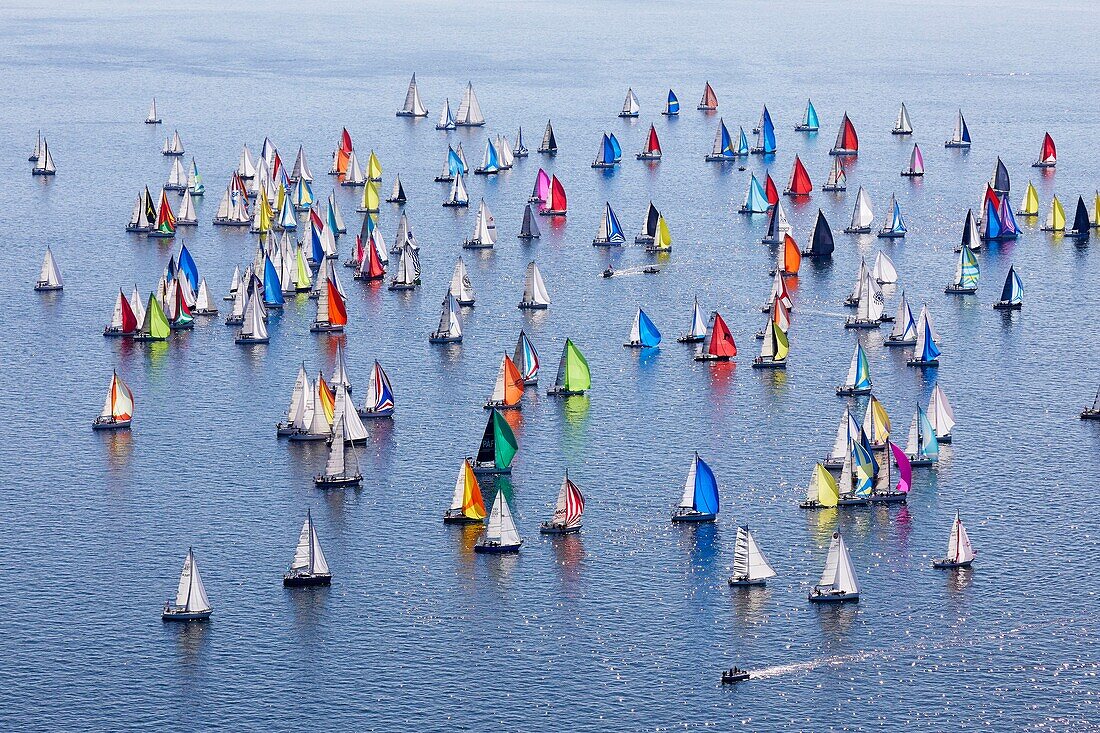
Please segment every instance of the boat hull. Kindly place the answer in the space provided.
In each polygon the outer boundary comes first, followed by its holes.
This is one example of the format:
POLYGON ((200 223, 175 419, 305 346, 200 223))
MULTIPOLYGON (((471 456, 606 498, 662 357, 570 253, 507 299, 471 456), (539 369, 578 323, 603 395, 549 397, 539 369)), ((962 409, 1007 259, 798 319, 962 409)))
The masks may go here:
POLYGON ((914 178, 915 177, 923 177, 924 173, 922 172, 918 172, 909 170, 905 170, 901 172, 901 176, 914 178))
POLYGON ((480 554, 514 554, 519 552, 521 544, 512 545, 484 544, 479 543, 474 545, 474 552, 480 554))
POLYGON ((869 394, 873 391, 871 387, 859 388, 842 386, 835 389, 837 396, 853 396, 869 394))
POLYGON ((577 533, 581 530, 581 525, 573 526, 564 526, 559 524, 555 524, 551 522, 544 522, 540 527, 540 534, 553 535, 564 535, 577 533))
POLYGON ((809 601, 815 603, 834 603, 859 602, 859 593, 819 593, 811 592, 808 597, 809 601))
POLYGON ((794 128, 795 131, 800 132, 818 132, 820 128, 806 125, 796 125, 794 128))
POLYGON ((359 487, 362 482, 362 475, 346 477, 342 477, 324 476, 320 475, 314 477, 315 487, 322 489, 332 489, 354 487, 359 487))
POLYGON ((844 230, 845 233, 852 234, 868 234, 872 231, 870 227, 846 227, 844 230))
POLYGON ((730 587, 763 587, 767 584, 765 579, 758 579, 752 580, 743 578, 739 579, 732 577, 727 580, 730 587))
POLYGON ((947 294, 975 294, 977 291, 977 287, 965 287, 954 285, 947 285, 943 291, 947 294))
POLYGON ((858 155, 858 150, 850 149, 834 148, 830 150, 829 154, 833 156, 854 156, 858 155))
POLYGON ((112 418, 105 420, 98 418, 92 423, 92 429, 98 431, 128 429, 131 427, 131 420, 116 420, 112 418))
POLYGON ((891 230, 883 230, 878 232, 877 236, 878 238, 891 239, 903 238, 906 236, 906 232, 898 232, 891 230))
POLYGON ((883 343, 887 347, 895 346, 899 347, 904 346, 914 346, 916 343, 916 339, 896 339, 889 336, 883 343))
POLYGON ((332 575, 327 574, 290 574, 284 575, 283 582, 284 587, 306 587, 327 586, 331 585, 332 575))
POLYGON ((678 513, 672 514, 671 521, 675 523, 701 523, 716 522, 716 514, 693 511, 678 513))
POLYGON ((311 326, 310 331, 314 333, 329 333, 342 332, 345 328, 341 325, 333 325, 329 323, 319 322, 314 322, 311 326))
POLYGON ((443 523, 450 525, 459 525, 484 524, 484 520, 471 518, 460 512, 460 511, 454 514, 451 513, 452 510, 448 510, 443 517, 443 523))
POLYGON ((239 336, 235 338, 235 343, 239 345, 262 345, 270 343, 268 338, 255 338, 243 336, 239 336))
POLYGON ((536 303, 526 302, 520 302, 517 307, 523 310, 544 310, 548 308, 547 304, 536 303))
POLYGON ((394 408, 387 408, 382 410, 374 411, 361 408, 356 411, 361 418, 388 418, 393 416, 394 408))
POLYGON ((201 612, 190 612, 179 610, 166 608, 162 613, 162 620, 168 622, 178 622, 205 621, 209 619, 212 613, 212 610, 201 612))
POLYGON ((466 249, 476 250, 481 249, 492 249, 494 245, 490 243, 486 244, 478 241, 473 241, 467 240, 463 242, 462 247, 466 249))
POLYGON ((871 504, 888 504, 907 503, 907 494, 900 492, 886 492, 878 494, 871 494, 870 501, 871 504))
POLYGON ((541 210, 538 212, 540 216, 553 217, 559 216, 561 217, 565 217, 567 213, 565 210, 553 210, 547 209, 545 210, 541 210))
POLYGON ((705 340, 705 336, 683 335, 677 338, 677 342, 680 343, 690 344, 695 343, 700 343, 705 340))
POLYGON ((945 559, 933 560, 932 567, 938 569, 952 569, 967 568, 971 567, 973 560, 960 562, 956 562, 945 559))
POLYGON ((251 221, 241 221, 233 219, 221 218, 214 217, 212 224, 216 226, 223 226, 240 227, 249 225, 251 221))
POLYGON ((442 205, 449 208, 465 208, 469 206, 468 202, 456 201, 445 201, 442 205))
POLYGON ((500 468, 494 465, 477 464, 476 462, 471 461, 472 470, 474 471, 475 475, 511 475, 511 467, 500 468))
POLYGON ((821 191, 826 192, 839 192, 846 191, 846 186, 840 186, 830 185, 826 184, 821 187, 821 191))
POLYGON ((920 367, 938 367, 939 365, 938 359, 928 360, 914 359, 910 359, 906 361, 907 366, 920 367))
POLYGON ((785 369, 787 364, 785 359, 780 361, 777 361, 769 358, 761 357, 756 357, 752 363, 752 368, 759 369, 785 369))
POLYGON ((1100 420, 1100 410, 1086 409, 1080 415, 1080 419, 1087 420, 1100 420))
POLYGON ((38 292, 48 292, 59 291, 63 290, 63 286, 57 285, 51 285, 43 283, 36 283, 34 290, 38 292))
POLYGON ((657 161, 661 160, 662 156, 661 154, 645 153, 636 154, 636 159, 642 161, 657 161))
POLYGON ((288 439, 295 442, 318 441, 324 441, 328 440, 329 436, 327 433, 313 433, 298 431, 287 434, 288 439))
POLYGON ((500 401, 489 400, 483 405, 483 409, 512 410, 518 410, 522 409, 521 403, 510 404, 500 401))
POLYGON ((963 148, 967 149, 971 147, 971 143, 964 142, 958 141, 952 141, 948 140, 950 141, 945 141, 944 146, 946 148, 963 148))
POLYGON ((569 390, 563 387, 553 386, 547 390, 547 395, 550 396, 566 397, 573 396, 580 396, 585 394, 584 390, 569 390))
POLYGON ((908 456, 911 467, 926 467, 934 465, 935 461, 930 458, 924 457, 908 456))
POLYGON ((427 341, 432 344, 440 344, 461 343, 463 337, 459 336, 442 335, 444 336, 432 334, 427 341))
POLYGON ((876 319, 870 319, 848 318, 845 322, 844 327, 847 329, 876 329, 880 328, 882 322, 876 319))
POLYGON ((715 361, 728 361, 732 358, 728 356, 721 356, 709 354, 697 354, 692 358, 696 361, 704 362, 715 361))

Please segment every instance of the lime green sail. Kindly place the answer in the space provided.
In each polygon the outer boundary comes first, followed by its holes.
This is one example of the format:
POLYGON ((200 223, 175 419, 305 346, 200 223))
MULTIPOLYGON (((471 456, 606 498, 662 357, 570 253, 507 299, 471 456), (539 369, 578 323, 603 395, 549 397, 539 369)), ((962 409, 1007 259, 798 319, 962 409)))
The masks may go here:
POLYGON ((584 356, 571 340, 567 338, 563 351, 554 387, 550 392, 569 395, 582 394, 591 387, 591 376, 589 366, 584 356))
POLYGON ((138 340, 166 340, 170 333, 169 323, 158 299, 151 292, 148 302, 144 319, 135 337, 138 340))

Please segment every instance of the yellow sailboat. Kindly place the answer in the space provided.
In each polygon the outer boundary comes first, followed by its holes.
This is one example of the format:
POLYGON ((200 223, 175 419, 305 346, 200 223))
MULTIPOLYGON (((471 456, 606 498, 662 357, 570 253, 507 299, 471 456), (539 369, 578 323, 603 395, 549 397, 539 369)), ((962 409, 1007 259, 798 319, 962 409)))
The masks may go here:
POLYGON ((446 524, 475 524, 482 523, 486 516, 486 512, 480 488, 473 470, 468 460, 464 460, 460 468, 452 500, 451 505, 445 513, 442 521, 446 524))
POLYGON ((1039 201, 1037 191, 1031 181, 1029 181, 1025 194, 1022 208, 1017 212, 1017 216, 1028 217, 1033 217, 1038 216, 1039 210, 1039 201))
POLYGON ((372 179, 367 182, 364 188, 360 207, 358 209, 359 212, 372 213, 378 213, 380 204, 380 196, 379 185, 376 180, 372 179))
POLYGON ((880 449, 886 446, 890 435, 891 426, 887 412, 880 401, 872 395, 868 404, 863 423, 863 428, 874 449, 880 449))
POLYGON ((838 506, 839 496, 839 491, 837 482, 830 472, 826 469, 822 463, 818 462, 813 471, 810 483, 807 489, 807 499, 800 504, 800 508, 834 508, 838 506))
POLYGON ((274 217, 273 210, 265 192, 261 189, 257 194, 256 211, 252 224, 251 231, 259 233, 266 233, 271 231, 274 217))
POLYGON ((1060 232, 1064 231, 1066 218, 1063 206, 1056 194, 1052 200, 1050 209, 1045 223, 1042 228, 1043 231, 1060 232))
POLYGON ((368 161, 367 172, 368 180, 371 181, 380 182, 382 178, 382 167, 375 153, 372 148, 368 161))
POLYGON ((662 215, 659 215, 654 235, 654 239, 652 243, 647 246, 647 251, 654 252, 666 252, 671 251, 672 245, 672 240, 670 230, 666 221, 662 215))

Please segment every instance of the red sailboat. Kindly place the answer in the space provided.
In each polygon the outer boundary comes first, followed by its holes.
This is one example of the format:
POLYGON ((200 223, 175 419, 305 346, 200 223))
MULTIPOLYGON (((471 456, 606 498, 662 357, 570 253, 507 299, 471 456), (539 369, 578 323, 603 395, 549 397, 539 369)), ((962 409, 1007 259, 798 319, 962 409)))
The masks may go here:
POLYGON ((368 237, 367 243, 363 247, 364 251, 360 263, 359 268, 355 276, 357 279, 371 281, 380 280, 384 278, 386 271, 378 253, 373 234, 368 237))
POLYGON ((770 175, 770 171, 766 173, 765 190, 765 195, 770 206, 774 206, 779 200, 779 195, 774 181, 770 175))
POLYGON ((104 336, 129 336, 136 332, 138 325, 136 317, 129 302, 120 288, 111 322, 104 330, 104 336))
POLYGON ((1033 167, 1044 168, 1055 168, 1057 160, 1057 153, 1055 144, 1049 133, 1045 133, 1040 154, 1038 159, 1033 165, 1033 167))
POLYGON ((707 111, 715 111, 718 107, 718 101, 715 93, 709 82, 707 82, 700 102, 697 109, 707 111))
POLYGON ((334 152, 332 169, 330 171, 330 175, 346 175, 351 152, 353 148, 350 133, 343 127, 337 150, 334 152))
POLYGON ((657 134, 653 125, 651 125, 647 139, 645 149, 640 153, 636 155, 636 159, 641 160, 660 160, 662 156, 662 151, 657 134))
POLYGON ((554 175, 551 179, 547 201, 540 205, 540 215, 547 216, 565 216, 567 212, 567 200, 565 191, 558 178, 554 175))
POLYGON ((789 196, 808 196, 812 191, 812 184, 807 172, 799 157, 796 155, 789 183, 784 193, 789 196))
POLYGON ((718 360, 725 361, 737 355, 737 348, 731 332, 723 319, 718 312, 714 311, 710 316, 704 340, 694 357, 695 361, 714 361, 718 360))
POLYGON ((835 145, 830 151, 830 155, 858 155, 858 138, 853 124, 845 112, 838 134, 835 145))

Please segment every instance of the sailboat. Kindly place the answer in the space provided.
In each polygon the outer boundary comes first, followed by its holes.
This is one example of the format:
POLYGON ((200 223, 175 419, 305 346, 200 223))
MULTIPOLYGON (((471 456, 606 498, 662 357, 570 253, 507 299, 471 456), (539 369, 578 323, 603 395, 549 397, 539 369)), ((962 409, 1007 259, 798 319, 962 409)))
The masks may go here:
MULTIPOLYGON (((813 509, 836 508, 840 503, 839 488, 836 480, 821 462, 815 464, 807 490, 807 498, 799 504, 800 508, 807 509, 813 509)), ((841 426, 842 433, 837 437, 841 445, 840 451, 844 456, 848 451, 848 435, 846 428, 850 418, 846 412, 845 419, 841 426)), ((845 458, 837 459, 840 464, 844 463, 845 458)))
POLYGON ((628 92, 624 101, 622 109, 618 116, 622 118, 637 118, 640 113, 640 108, 638 100, 632 88, 628 88, 628 92))
POLYGON ((166 138, 162 151, 163 156, 182 156, 185 151, 177 129, 172 135, 166 138))
POLYGON ((651 201, 648 205, 645 217, 642 226, 641 233, 635 237, 635 244, 649 244, 653 243, 657 228, 658 220, 661 214, 651 201))
POLYGON ((822 185, 822 191, 830 191, 837 192, 846 190, 846 174, 839 157, 832 157, 832 165, 826 183, 822 185))
POLYGON ((661 334, 647 314, 639 308, 634 319, 628 340, 624 345, 625 347, 642 348, 655 348, 661 343, 661 334))
POLYGON ((772 155, 777 151, 774 125, 770 113, 765 105, 763 108, 760 123, 754 132, 757 136, 755 145, 750 149, 750 153, 755 154, 772 155))
POLYGON ((980 272, 978 261, 974 253, 969 247, 963 246, 960 250, 954 280, 944 288, 946 294, 972 294, 977 292, 980 272))
POLYGON ((56 166, 54 161, 46 139, 41 137, 41 143, 37 150, 36 164, 32 169, 32 175, 41 176, 52 176, 56 174, 56 166))
POLYGON ((389 290, 410 290, 420 285, 420 277, 421 273, 418 255, 411 242, 405 242, 401 250, 397 270, 389 285, 389 290))
POLYGON ((769 316, 765 331, 760 353, 752 362, 752 367, 758 369, 762 368, 785 369, 789 350, 789 340, 787 335, 773 317, 769 316))
POLYGON ((884 297, 880 287, 873 277, 870 271, 861 266, 861 284, 858 289, 857 313, 845 320, 845 328, 866 329, 879 328, 884 319, 884 297))
POLYGON ((391 195, 385 200, 389 203, 406 204, 407 198, 401 182, 400 175, 397 175, 394 180, 394 184, 391 195))
POLYGON ((521 376, 524 386, 535 385, 537 381, 540 363, 537 352, 525 331, 521 330, 517 342, 512 359, 521 376))
POLYGON ((893 193, 887 208, 888 214, 888 218, 876 236, 880 238, 887 238, 892 239, 905 237, 907 231, 896 196, 893 193))
POLYGON ((948 543, 947 553, 945 557, 933 560, 933 567, 939 569, 970 568, 976 556, 964 526, 957 511, 953 521, 948 543))
POLYGON ((388 376, 377 360, 373 364, 367 387, 367 392, 363 407, 356 410, 361 418, 369 418, 392 417, 394 410, 394 396, 391 384, 388 376))
POLYGON ((698 110, 707 111, 715 111, 718 107, 718 101, 715 93, 708 80, 705 85, 705 87, 699 104, 697 107, 698 110))
POLYGON ((292 392, 290 403, 287 411, 285 420, 277 423, 277 437, 285 437, 293 433, 297 430, 295 426, 295 419, 304 409, 307 394, 311 392, 311 386, 303 363, 300 367, 292 392))
POLYGON ((127 232, 147 232, 153 228, 156 218, 156 208, 152 201, 151 195, 146 187, 144 193, 138 193, 131 217, 127 224, 126 229, 127 232))
POLYGON ((474 546, 475 553, 490 554, 517 553, 522 545, 522 541, 515 526, 504 490, 498 491, 491 510, 485 534, 474 546))
POLYGON ((936 340, 927 306, 922 306, 918 322, 916 327, 917 335, 913 356, 906 362, 908 366, 929 367, 939 367, 938 356, 942 353, 936 344, 936 340))
POLYGON ((506 353, 502 358, 501 363, 491 396, 484 405, 484 409, 522 409, 521 399, 524 391, 524 380, 515 364, 506 353))
POLYGON ((519 127, 517 133, 516 142, 512 149, 512 155, 516 158, 526 158, 529 154, 528 148, 524 145, 522 127, 519 127))
POLYGON ((438 328, 429 335, 429 343, 438 344, 461 343, 462 339, 462 329, 457 310, 457 304, 450 290, 449 290, 442 303, 442 309, 438 328))
POLYGON ((443 517, 443 524, 480 524, 484 521, 486 514, 483 499, 477 479, 468 459, 464 459, 460 467, 451 503, 443 517))
POLYGON ((104 336, 131 336, 136 332, 138 325, 136 315, 121 288, 116 299, 111 321, 104 329, 104 336))
POLYGON ((587 361, 581 352, 571 340, 567 338, 564 345, 554 385, 547 390, 547 395, 564 397, 582 395, 591 387, 591 372, 587 361))
POLYGON ((1093 420, 1100 420, 1100 389, 1098 389, 1094 402, 1091 408, 1085 408, 1080 414, 1080 419, 1093 420))
POLYGON ((482 437, 477 455, 474 459, 467 458, 477 475, 494 475, 511 473, 511 463, 518 449, 518 444, 512 429, 502 414, 492 408, 482 437))
POLYGON ((808 598, 812 602, 844 602, 848 601, 859 602, 859 586, 847 547, 838 532, 833 532, 824 570, 819 581, 810 592, 808 598))
POLYGON ((836 395, 841 396, 850 396, 868 394, 872 391, 872 383, 870 375, 868 358, 861 344, 857 343, 845 383, 836 388, 836 395))
POLYGON ((325 472, 314 477, 315 486, 322 489, 356 487, 361 486, 362 478, 354 448, 345 449, 345 442, 347 438, 347 430, 342 416, 336 422, 333 427, 329 456, 326 465, 325 472))
POLYGON ((317 313, 314 321, 310 327, 310 331, 315 333, 324 332, 342 332, 348 321, 345 298, 336 279, 336 275, 329 264, 329 270, 326 281, 320 288, 317 300, 317 313))
POLYGON ((255 289, 249 296, 245 309, 242 327, 235 339, 235 343, 243 345, 264 344, 269 342, 268 334, 263 315, 263 308, 259 302, 260 298, 259 291, 255 289))
POLYGON ((887 346, 906 346, 915 344, 917 338, 916 323, 906 297, 906 293, 903 291, 894 320, 894 325, 891 332, 883 343, 887 346))
POLYGON ((1042 231, 1057 232, 1063 232, 1065 228, 1066 217, 1064 209, 1056 193, 1052 199, 1050 209, 1044 224, 1041 228, 1042 231))
POLYGON ((518 307, 522 309, 530 309, 539 310, 546 309, 551 302, 540 271, 535 262, 531 261, 526 270, 523 295, 518 307))
POLYGON ((174 599, 170 599, 165 602, 162 614, 162 621, 199 621, 208 619, 211 615, 213 610, 202 582, 192 548, 189 548, 181 573, 177 591, 174 599))
POLYGON ((485 122, 478 100, 472 87, 472 83, 468 83, 455 117, 455 124, 459 127, 472 127, 483 126, 485 122))
POLYGON ((440 117, 435 127, 438 130, 454 130, 456 127, 456 121, 449 104, 449 98, 447 98, 441 112, 440 117))
POLYGON ((993 308, 997 309, 1012 310, 1017 310, 1022 308, 1024 288, 1020 278, 1014 269, 1014 266, 1010 266, 999 300, 993 304, 993 308))
POLYGON ((463 260, 460 256, 456 263, 451 279, 449 292, 459 306, 466 307, 471 307, 475 304, 476 296, 468 275, 467 269, 463 260))
POLYGON ((290 587, 326 586, 331 584, 331 573, 320 544, 316 529, 311 517, 311 513, 307 510, 307 517, 302 527, 292 562, 283 577, 283 586, 290 587))
POLYGON ((350 187, 364 186, 367 181, 367 177, 360 164, 354 149, 349 154, 346 171, 340 178, 340 185, 350 187))
POLYGON ((551 178, 541 166, 538 171, 532 192, 528 199, 528 202, 535 203, 545 203, 549 197, 551 178))
POLYGON ((850 408, 846 408, 839 424, 834 444, 829 454, 825 458, 823 462, 824 467, 829 470, 836 470, 841 469, 849 454, 850 436, 859 434, 859 428, 851 414, 850 408))
POLYGON ((914 144, 910 159, 909 167, 901 172, 902 177, 923 177, 925 170, 924 163, 922 154, 918 144, 914 144))
POLYGON ((32 152, 28 159, 29 162, 38 162, 41 156, 43 140, 40 129, 36 137, 36 142, 32 152))
POLYGON ((308 165, 304 152, 304 146, 300 145, 298 150, 296 156, 289 179, 293 183, 304 181, 308 183, 313 181, 313 176, 310 168, 308 165))
POLYGON ((566 216, 567 212, 567 200, 565 191, 559 179, 554 174, 551 178, 546 201, 539 207, 539 214, 543 216, 566 216))
POLYGON ((875 396, 871 395, 868 402, 862 426, 863 435, 868 441, 867 450, 881 450, 885 448, 890 435, 891 426, 889 417, 883 405, 875 396))
POLYGON ((767 229, 761 241, 763 244, 776 245, 784 243, 792 228, 787 219, 785 212, 780 201, 777 200, 775 204, 769 207, 769 216, 767 229))
POLYGON ((728 327, 718 311, 712 311, 706 326, 706 331, 700 346, 694 354, 694 361, 727 361, 737 355, 737 348, 733 337, 728 327))
POLYGON ((830 155, 858 155, 858 139, 855 128, 845 111, 834 147, 830 151, 830 155))
POLYGON ((872 270, 872 275, 878 284, 893 284, 897 282, 898 276, 896 269, 891 259, 885 253, 881 251, 877 253, 872 270))
POLYGON ((791 234, 787 232, 783 239, 783 246, 778 256, 778 263, 777 272, 783 277, 797 277, 800 269, 802 256, 797 244, 791 234))
POLYGON ((970 134, 961 110, 959 110, 952 136, 949 140, 945 141, 945 148, 971 148, 971 142, 970 134))
POLYGON ((496 234, 495 219, 485 203, 483 198, 479 204, 472 235, 463 241, 462 248, 473 249, 489 249, 495 245, 497 236, 496 234))
POLYGON ((900 108, 894 125, 891 131, 892 135, 911 135, 913 131, 910 119, 905 105, 903 102, 900 108))
POLYGON ((176 222, 176 226, 197 226, 198 222, 198 218, 190 189, 185 189, 176 222))
POLYGON ((663 154, 659 140, 654 126, 651 124, 644 150, 636 155, 636 159, 649 161, 660 160, 663 154))
POLYGON ((724 119, 720 117, 712 147, 712 151, 704 157, 706 162, 725 162, 735 160, 738 153, 734 150, 732 139, 728 130, 724 123, 724 119))
POLYGON ((1029 180, 1025 193, 1024 200, 1022 207, 1016 211, 1016 216, 1027 217, 1037 217, 1039 212, 1039 204, 1038 193, 1032 182, 1029 180))
POLYGON ((570 534, 579 532, 582 526, 582 517, 585 504, 585 498, 577 486, 569 478, 566 472, 558 494, 553 516, 549 521, 543 522, 539 529, 541 534, 559 535, 570 534))
POLYGON ((937 439, 940 444, 952 444, 952 430, 956 423, 953 410, 942 387, 937 383, 930 397, 926 413, 929 417, 932 426, 936 433, 937 439))
POLYGON ((664 111, 662 111, 662 115, 669 116, 678 116, 680 111, 680 104, 678 99, 672 89, 669 89, 666 101, 666 106, 664 111))
POLYGON ((887 441, 887 444, 882 467, 875 471, 873 479, 873 485, 869 499, 871 504, 907 504, 908 493, 912 484, 912 465, 905 453, 894 442, 887 441), (891 489, 891 457, 898 468, 898 480, 895 486, 891 489))
POLYGON ((188 169, 186 182, 187 190, 193 196, 203 196, 205 193, 205 186, 202 180, 202 177, 198 170, 194 157, 192 157, 191 163, 188 169))
POLYGON ((548 120, 542 140, 537 150, 539 153, 553 156, 557 154, 558 148, 554 131, 550 120, 548 120))
POLYGON ((719 511, 719 500, 718 487, 715 475, 707 463, 695 452, 687 477, 679 505, 672 514, 673 523, 688 522, 714 522, 719 511))
POLYGON ((158 115, 155 96, 151 102, 148 114, 144 121, 145 124, 161 124, 162 120, 158 115))
POLYGON ((1014 240, 1020 235, 1007 194, 999 197, 993 187, 988 187, 985 203, 985 214, 982 218, 982 230, 980 236, 981 241, 1003 241, 1014 240))
POLYGON ((740 214, 757 214, 766 213, 770 210, 770 205, 763 187, 753 173, 750 173, 750 180, 747 186, 746 194, 743 202, 739 210, 740 214))
POLYGON ((51 248, 48 244, 39 275, 34 287, 34 291, 58 291, 62 290, 64 286, 63 279, 55 259, 51 248))
POLYGON ((812 191, 812 184, 807 172, 798 155, 797 154, 792 169, 791 176, 787 187, 784 191, 785 195, 794 197, 799 196, 809 196, 812 191))
POLYGON ((910 425, 908 435, 906 447, 904 453, 912 466, 933 466, 938 459, 939 453, 939 442, 934 428, 925 411, 918 405, 910 425))
POLYGON ((181 192, 187 189, 187 173, 180 158, 176 157, 173 161, 167 182, 163 186, 164 190, 181 192))
POLYGON ((428 111, 424 106, 420 97, 416 82, 415 72, 411 78, 404 103, 402 109, 396 112, 396 116, 401 117, 427 117, 428 111))
POLYGON ((764 586, 768 578, 775 577, 776 573, 763 554, 747 526, 738 526, 735 545, 735 555, 732 575, 728 581, 729 585, 735 587, 764 586))
POLYGON ((870 199, 864 188, 861 186, 859 187, 850 225, 845 229, 845 233, 861 234, 870 232, 873 219, 873 213, 870 203, 870 199))
POLYGON ((466 190, 463 174, 459 173, 452 178, 452 185, 448 197, 442 204, 445 207, 468 207, 469 203, 469 196, 466 190))
POLYGON ((107 395, 100 413, 95 419, 92 425, 93 430, 103 430, 130 429, 134 405, 133 393, 125 382, 118 376, 117 372, 113 372, 107 395))
POLYGON ((619 160, 616 154, 616 147, 612 140, 612 137, 605 133, 602 136, 600 146, 597 152, 597 155, 591 167, 597 169, 608 169, 613 168, 618 164, 619 160))
POLYGON ((1057 153, 1055 144, 1049 133, 1045 133, 1038 159, 1033 163, 1032 167, 1041 168, 1055 168, 1057 161, 1057 153))
POLYGON ((592 242, 594 246, 617 246, 625 243, 625 237, 616 215, 609 202, 605 202, 605 208, 604 215, 601 220, 598 232, 592 242))
POLYGON ((1076 208, 1072 227, 1064 232, 1065 236, 1069 238, 1081 240, 1088 240, 1090 236, 1092 225, 1083 197, 1079 196, 1076 208))
POLYGON ((819 129, 819 121, 817 113, 811 101, 808 99, 802 122, 794 127, 795 131, 810 132, 817 132, 819 129))
POLYGON ((154 293, 150 293, 144 316, 141 320, 141 324, 132 338, 136 341, 166 341, 171 331, 169 323, 160 303, 154 293))
POLYGON ((529 241, 532 239, 540 238, 541 233, 537 224, 536 218, 529 202, 525 207, 521 228, 518 238, 525 241, 529 241))
POLYGON ((166 193, 162 188, 159 204, 157 218, 153 228, 148 232, 147 236, 154 238, 171 238, 175 236, 176 230, 176 218, 173 212, 166 193))
POLYGON ((501 169, 501 164, 498 157, 497 149, 491 138, 487 138, 486 145, 481 166, 475 169, 475 175, 495 175, 499 173, 501 169))

